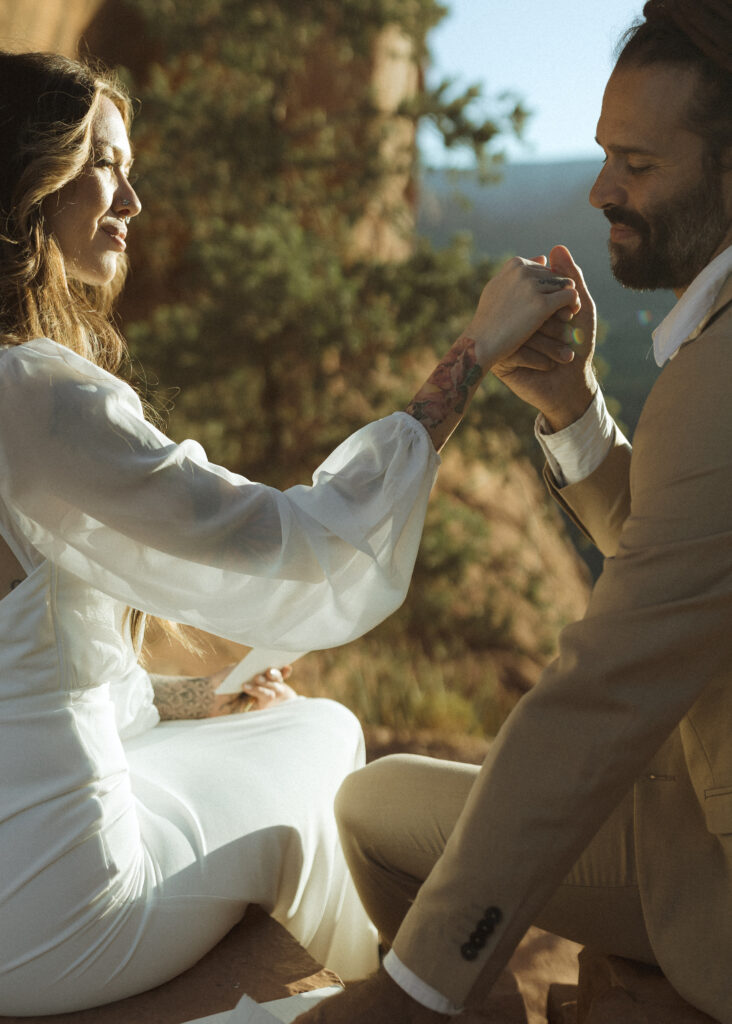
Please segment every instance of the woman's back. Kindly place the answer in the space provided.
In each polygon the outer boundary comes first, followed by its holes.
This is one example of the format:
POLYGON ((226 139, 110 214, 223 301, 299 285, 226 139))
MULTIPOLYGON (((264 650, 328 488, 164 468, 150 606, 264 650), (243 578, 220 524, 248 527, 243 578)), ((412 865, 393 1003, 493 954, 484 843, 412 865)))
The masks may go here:
POLYGON ((120 628, 125 607, 46 559, 0 602, 0 919, 0 1015, 57 1013, 97 1005, 157 986, 195 963, 241 918, 249 902, 258 902, 283 923, 318 957, 346 974, 366 973, 376 965, 374 936, 354 892, 338 844, 331 806, 341 779, 363 764, 363 742, 356 718, 334 702, 301 699, 255 714, 155 725, 149 682, 120 628), (127 715, 135 735, 123 742, 120 735, 127 715))
POLYGON ((351 977, 375 967, 374 937, 352 887, 338 843, 332 807, 338 785, 365 758, 360 727, 349 711, 329 701, 299 700, 255 714, 156 724, 149 678, 138 664, 123 617, 128 603, 222 630, 260 631, 265 643, 280 635, 286 620, 309 624, 309 643, 358 629, 364 613, 381 618, 408 579, 437 458, 423 428, 403 413, 370 425, 335 451, 312 487, 278 493, 209 464, 199 445, 177 446, 144 421, 139 401, 127 385, 48 338, 0 349, 0 536, 14 554, 4 562, 12 575, 19 565, 27 577, 0 601, 0 821, 0 1014, 28 1014, 80 1009, 154 987, 196 962, 242 915, 248 902, 258 902, 292 930, 320 961, 351 977), (262 594, 281 608, 268 618, 262 594))

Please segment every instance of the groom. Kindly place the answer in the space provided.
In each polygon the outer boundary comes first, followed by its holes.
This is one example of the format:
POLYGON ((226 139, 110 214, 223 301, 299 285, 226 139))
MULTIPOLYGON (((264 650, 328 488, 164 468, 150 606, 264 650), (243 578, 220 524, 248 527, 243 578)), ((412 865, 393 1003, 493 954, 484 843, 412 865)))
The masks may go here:
MULTIPOLYGON (((664 367, 643 411, 632 449, 608 415, 591 369, 595 327, 593 303, 567 250, 558 246, 551 254, 552 270, 574 278, 584 307, 575 321, 575 359, 550 371, 529 362, 523 349, 492 369, 515 393, 538 408, 537 432, 547 454, 546 478, 555 497, 607 557, 584 619, 563 631, 558 658, 503 726, 481 770, 415 757, 383 758, 348 779, 336 807, 346 853, 366 908, 391 948, 379 973, 297 1019, 304 1024, 427 1024, 480 1004, 529 925, 534 923, 600 951, 658 964, 682 997, 724 1024, 732 1022, 732 515, 732 12, 729 0, 649 0, 643 21, 630 31, 607 87, 596 137, 607 158, 589 198, 611 223, 609 247, 614 275, 633 289, 673 288, 679 302, 654 335, 655 359, 664 367)), ((544 339, 557 339, 563 327, 550 321, 543 329, 544 339)))

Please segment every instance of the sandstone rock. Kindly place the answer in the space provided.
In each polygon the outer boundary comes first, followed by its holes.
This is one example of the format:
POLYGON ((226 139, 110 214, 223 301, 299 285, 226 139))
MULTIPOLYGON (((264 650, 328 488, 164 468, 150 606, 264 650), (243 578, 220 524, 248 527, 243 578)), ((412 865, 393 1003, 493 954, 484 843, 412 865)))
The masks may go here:
POLYGON ((652 1024, 718 1024, 712 1018, 690 1005, 675 991, 659 969, 627 959, 597 954, 585 949, 579 956, 579 984, 577 1024, 652 1024))
POLYGON ((493 986, 489 994, 484 997, 478 994, 479 1008, 471 1006, 458 1018, 462 1024, 529 1024, 523 1000, 515 976, 510 970, 505 970, 493 986))
MULTIPOLYGON (((553 983, 563 982, 566 989, 576 992, 577 968, 577 952, 582 947, 536 928, 530 928, 517 948, 506 969, 487 994, 482 993, 478 982, 469 1000, 470 1007, 459 1020, 467 1024, 547 1024, 546 1010, 549 990, 553 983)), ((564 1021, 560 1016, 550 1024, 576 1024, 570 1017, 564 1021)))
MULTIPOLYGON (((573 990, 578 980, 578 956, 582 946, 532 926, 526 934, 516 950, 509 964, 509 969, 515 976, 525 1005, 528 1024, 546 1024, 548 999, 552 987, 573 990)), ((570 1016, 566 1021, 560 1017, 549 1024, 574 1024, 570 1016)))
POLYGON ((0 0, 0 47, 13 51, 46 50, 62 53, 68 56, 76 56, 79 37, 102 3, 102 0, 25 0, 21 4, 11 0, 0 0))

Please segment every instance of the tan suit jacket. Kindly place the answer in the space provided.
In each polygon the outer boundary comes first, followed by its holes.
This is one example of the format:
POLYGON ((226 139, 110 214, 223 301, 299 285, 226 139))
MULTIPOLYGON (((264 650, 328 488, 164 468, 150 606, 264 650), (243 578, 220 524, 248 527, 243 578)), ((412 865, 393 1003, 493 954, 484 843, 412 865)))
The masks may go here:
POLYGON ((663 369, 647 401, 635 434, 632 460, 628 446, 617 446, 587 480, 554 493, 606 556, 603 573, 594 587, 585 617, 562 632, 558 659, 547 668, 538 686, 521 701, 497 737, 444 854, 422 888, 394 942, 395 952, 417 975, 460 1005, 480 977, 481 987, 497 977, 521 937, 610 812, 634 785, 637 870, 648 932, 659 963, 681 995, 725 1024, 732 1024, 732 281, 729 277, 708 319, 663 369), (464 957, 465 942, 481 920, 487 933, 484 946, 471 961, 464 957))

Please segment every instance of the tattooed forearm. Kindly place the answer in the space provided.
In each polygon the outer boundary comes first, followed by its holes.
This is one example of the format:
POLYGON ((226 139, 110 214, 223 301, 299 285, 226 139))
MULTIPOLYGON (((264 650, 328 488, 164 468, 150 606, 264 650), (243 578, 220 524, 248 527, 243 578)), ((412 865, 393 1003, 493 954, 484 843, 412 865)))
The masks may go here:
POLYGON ((197 719, 209 717, 214 710, 214 695, 210 680, 206 677, 180 677, 151 675, 154 694, 154 702, 162 720, 185 719, 197 719))
POLYGON ((485 373, 475 358, 475 343, 473 339, 462 335, 438 365, 405 411, 422 422, 432 437, 435 448, 439 451, 459 422, 468 402, 485 373))

